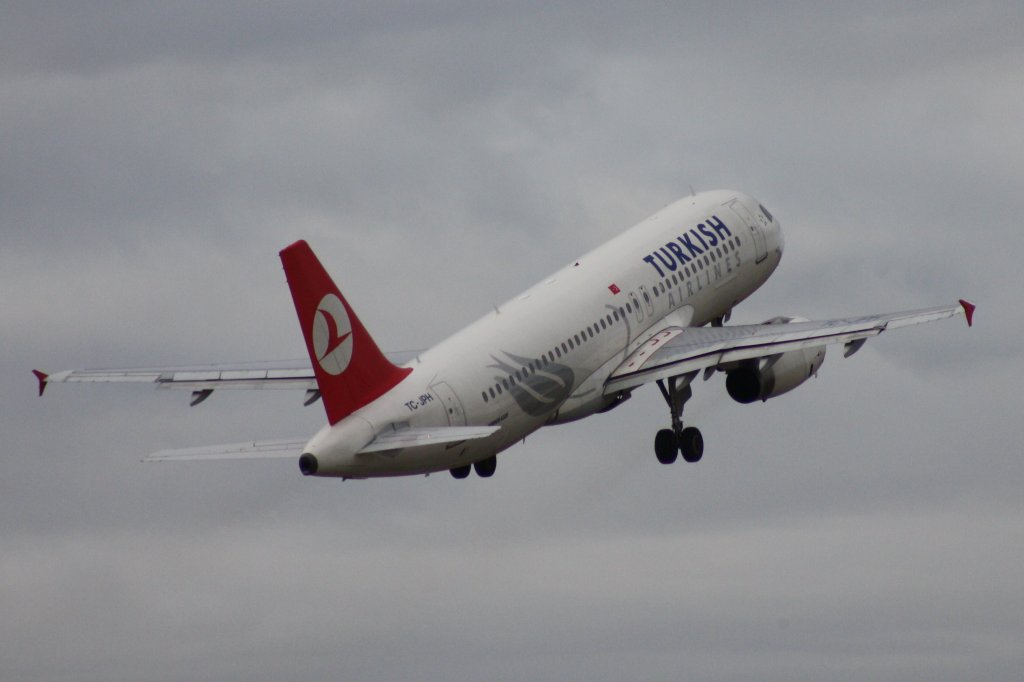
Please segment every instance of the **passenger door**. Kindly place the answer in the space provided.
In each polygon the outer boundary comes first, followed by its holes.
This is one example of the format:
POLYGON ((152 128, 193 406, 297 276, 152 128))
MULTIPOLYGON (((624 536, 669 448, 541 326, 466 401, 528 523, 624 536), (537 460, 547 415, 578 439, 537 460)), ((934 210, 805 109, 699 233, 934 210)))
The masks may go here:
POLYGON ((747 225, 749 232, 753 239, 755 247, 755 262, 760 263, 767 257, 767 241, 764 232, 754 217, 743 203, 737 198, 730 201, 725 204, 740 220, 743 223, 747 225))

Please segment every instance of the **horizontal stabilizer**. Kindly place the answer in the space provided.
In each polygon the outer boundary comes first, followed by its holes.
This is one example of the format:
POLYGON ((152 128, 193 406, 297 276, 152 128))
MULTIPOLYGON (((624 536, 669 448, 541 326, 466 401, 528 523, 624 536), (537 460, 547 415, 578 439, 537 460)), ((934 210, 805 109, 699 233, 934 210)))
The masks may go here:
MULTIPOLYGON (((309 438, 294 438, 263 441, 254 441, 158 451, 144 458, 143 462, 266 459, 281 459, 298 458, 309 438)), ((411 428, 383 432, 359 452, 366 453, 459 442, 487 437, 499 430, 499 426, 478 426, 474 427, 437 427, 411 428)))
POLYGON ((141 460, 147 462, 211 460, 264 459, 281 459, 298 458, 308 438, 287 439, 264 441, 250 441, 237 443, 158 451, 141 460))
POLYGON ((499 426, 471 426, 467 427, 430 427, 401 429, 396 431, 388 431, 379 435, 369 444, 362 449, 359 453, 365 453, 458 442, 487 437, 499 430, 499 426))

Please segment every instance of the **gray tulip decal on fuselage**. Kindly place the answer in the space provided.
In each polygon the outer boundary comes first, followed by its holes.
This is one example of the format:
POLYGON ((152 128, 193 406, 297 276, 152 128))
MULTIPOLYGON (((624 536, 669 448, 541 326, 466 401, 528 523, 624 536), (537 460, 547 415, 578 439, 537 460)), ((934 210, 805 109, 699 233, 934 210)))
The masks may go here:
POLYGON ((498 369, 508 376, 495 378, 504 386, 503 378, 508 381, 509 391, 521 409, 531 416, 541 417, 555 410, 572 393, 575 377, 574 372, 567 366, 557 363, 523 357, 502 351, 515 365, 492 356, 496 363, 488 366, 498 369))

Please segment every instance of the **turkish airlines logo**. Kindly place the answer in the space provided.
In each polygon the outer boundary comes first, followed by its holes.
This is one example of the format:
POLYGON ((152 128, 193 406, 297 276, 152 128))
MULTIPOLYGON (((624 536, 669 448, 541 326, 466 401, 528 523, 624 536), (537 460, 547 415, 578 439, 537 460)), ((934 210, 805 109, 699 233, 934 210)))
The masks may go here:
POLYGON ((351 360, 353 345, 351 323, 343 302, 332 292, 323 297, 316 310, 312 328, 312 340, 314 353, 322 370, 331 375, 339 375, 345 371, 351 360))

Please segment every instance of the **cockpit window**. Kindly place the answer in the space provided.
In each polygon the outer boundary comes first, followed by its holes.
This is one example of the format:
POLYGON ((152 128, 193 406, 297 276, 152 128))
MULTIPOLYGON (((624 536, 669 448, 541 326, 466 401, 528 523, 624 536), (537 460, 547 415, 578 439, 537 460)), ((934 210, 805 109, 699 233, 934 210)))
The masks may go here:
POLYGON ((768 221, 773 223, 774 219, 772 215, 763 205, 759 204, 759 207, 761 211, 768 220, 768 221))

